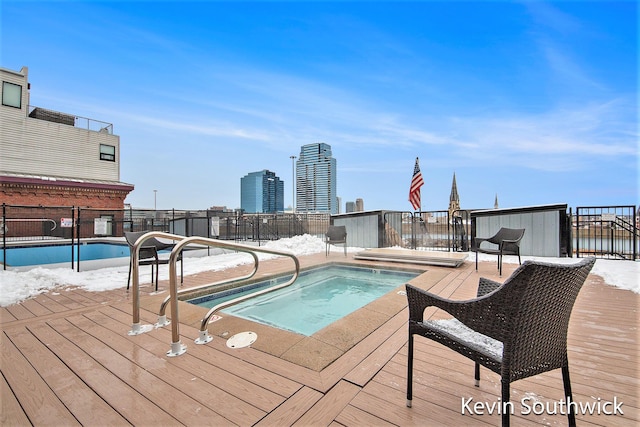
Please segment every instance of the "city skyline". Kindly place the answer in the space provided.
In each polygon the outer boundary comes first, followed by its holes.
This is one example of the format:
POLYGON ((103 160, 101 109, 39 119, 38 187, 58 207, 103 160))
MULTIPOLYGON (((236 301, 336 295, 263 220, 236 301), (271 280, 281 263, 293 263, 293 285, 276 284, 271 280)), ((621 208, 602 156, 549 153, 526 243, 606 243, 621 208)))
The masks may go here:
MULTIPOLYGON (((204 209, 214 204, 240 208, 240 179, 245 172, 268 168, 289 183, 293 159, 302 145, 323 142, 330 144, 337 163, 338 186, 335 195, 346 201, 364 198, 367 209, 412 210, 407 196, 416 156, 425 182, 421 189, 422 211, 447 209, 454 172, 462 209, 491 209, 497 197, 502 208, 561 203, 571 206, 640 205, 638 170, 638 5, 637 1, 357 2, 30 2, 9 0, 2 3, 2 67, 15 71, 27 65, 32 88, 29 105, 110 123, 120 139, 120 182, 136 185, 124 202, 142 208, 204 209)), ((293 205, 293 188, 286 184, 283 205, 293 205)))

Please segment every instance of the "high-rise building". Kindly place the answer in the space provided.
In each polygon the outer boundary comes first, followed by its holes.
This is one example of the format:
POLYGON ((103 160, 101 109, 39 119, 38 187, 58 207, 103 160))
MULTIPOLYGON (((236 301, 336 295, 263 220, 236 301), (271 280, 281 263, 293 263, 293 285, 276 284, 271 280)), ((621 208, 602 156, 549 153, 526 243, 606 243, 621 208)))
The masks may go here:
POLYGON ((252 172, 241 178, 241 209, 248 213, 274 213, 284 211, 284 182, 277 177, 274 172, 266 170, 256 172, 252 172))
POLYGON ((333 214, 338 214, 336 187, 336 159, 332 157, 331 146, 325 143, 315 143, 302 146, 299 158, 296 163, 296 211, 301 212, 327 212, 333 214))
POLYGON ((349 202, 346 202, 346 213, 351 213, 356 211, 356 207, 355 202, 351 201, 347 201, 349 202))
POLYGON ((355 202, 356 210, 356 211, 360 212, 364 211, 364 202, 362 198, 357 198, 355 202))

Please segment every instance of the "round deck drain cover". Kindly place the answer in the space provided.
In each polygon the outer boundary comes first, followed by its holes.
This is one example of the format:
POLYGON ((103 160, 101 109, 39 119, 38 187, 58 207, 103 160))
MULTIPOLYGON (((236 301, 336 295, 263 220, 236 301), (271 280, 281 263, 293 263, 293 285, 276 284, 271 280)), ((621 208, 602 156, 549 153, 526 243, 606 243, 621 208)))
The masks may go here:
POLYGON ((257 338, 257 334, 253 332, 242 332, 232 336, 232 337, 228 339, 226 343, 228 348, 241 348, 246 347, 250 345, 255 342, 257 338))

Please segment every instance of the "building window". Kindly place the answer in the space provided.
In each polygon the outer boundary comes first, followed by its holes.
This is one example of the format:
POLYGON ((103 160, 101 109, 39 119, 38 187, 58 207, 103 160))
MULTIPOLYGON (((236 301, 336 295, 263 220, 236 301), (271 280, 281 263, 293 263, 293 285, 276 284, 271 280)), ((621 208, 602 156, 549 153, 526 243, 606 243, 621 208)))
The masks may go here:
POLYGON ((8 82, 3 81, 2 94, 2 105, 18 108, 21 108, 22 86, 8 82))
POLYGON ((115 163, 115 146, 108 145, 104 144, 100 144, 100 160, 110 161, 114 161, 115 163))

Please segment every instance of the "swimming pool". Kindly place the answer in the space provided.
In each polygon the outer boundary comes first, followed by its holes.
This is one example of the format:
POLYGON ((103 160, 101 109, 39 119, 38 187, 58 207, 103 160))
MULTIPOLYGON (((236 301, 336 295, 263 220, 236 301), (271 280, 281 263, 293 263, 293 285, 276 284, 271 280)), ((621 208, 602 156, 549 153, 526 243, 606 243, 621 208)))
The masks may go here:
MULTIPOLYGON (((18 267, 38 265, 42 265, 71 262, 72 256, 72 251, 71 244, 49 244, 38 245, 24 245, 7 247, 6 252, 7 266, 14 267, 18 267)), ((105 259, 110 258, 129 257, 130 252, 128 245, 124 244, 99 242, 88 242, 80 244, 80 260, 83 261, 105 259)), ((77 262, 78 246, 74 245, 73 259, 77 262)), ((2 250, 0 250, 0 263, 4 263, 4 255, 2 250)))
MULTIPOLYGON (((224 309, 220 312, 309 336, 337 320, 364 306, 420 274, 415 272, 335 265, 322 267, 302 272, 294 284, 288 287, 245 301, 224 309)), ((186 302, 209 308, 228 300, 272 286, 289 279, 290 275, 273 280, 265 281, 189 300, 186 302)))

